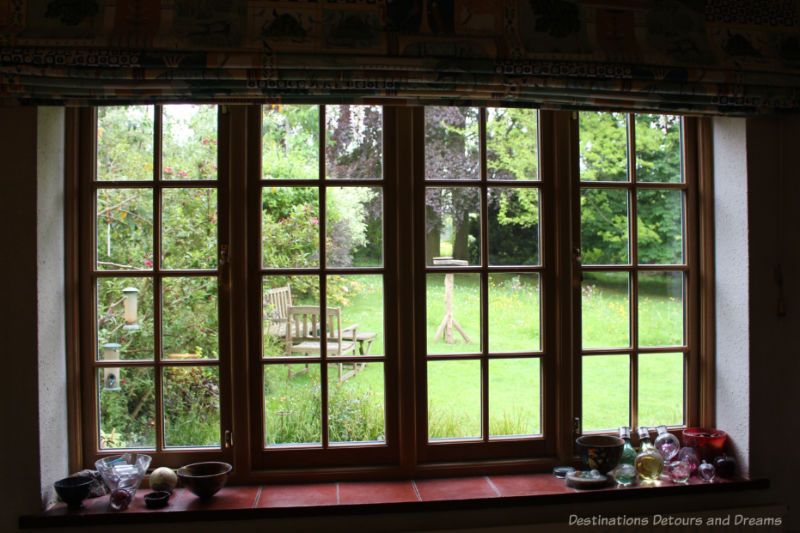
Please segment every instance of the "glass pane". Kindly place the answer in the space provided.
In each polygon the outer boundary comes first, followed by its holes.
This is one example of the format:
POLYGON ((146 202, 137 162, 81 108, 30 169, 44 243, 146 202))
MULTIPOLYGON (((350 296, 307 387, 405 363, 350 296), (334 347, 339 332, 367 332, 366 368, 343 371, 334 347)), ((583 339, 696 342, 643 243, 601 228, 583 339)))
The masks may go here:
POLYGON ((480 361, 429 361, 427 367, 428 391, 428 432, 429 440, 445 439, 474 438, 481 436, 481 406, 480 361))
POLYGON ((113 107, 99 106, 97 110, 98 118, 97 143, 97 181, 124 180, 136 180, 151 181, 153 177, 154 106, 129 106, 113 107))
POLYGON ((682 353, 664 353, 662 354, 638 354, 638 424, 648 426, 667 425, 671 426, 684 424, 684 357, 682 353))
POLYGON ((97 216, 96 240, 97 244, 97 269, 102 270, 151 270, 153 265, 153 190, 141 189, 98 189, 96 198, 97 216))
POLYGON ((219 407, 219 372, 217 367, 185 367, 168 367, 163 369, 164 438, 166 446, 209 446, 220 447, 221 433, 219 407))
POLYGON ((210 188, 163 189, 162 210, 162 247, 163 269, 216 269, 217 263, 217 190, 210 188))
POLYGON ((186 277, 176 278, 164 277, 162 281, 162 305, 163 327, 162 331, 163 357, 170 359, 194 359, 198 358, 215 359, 219 357, 218 282, 217 277, 186 277))
POLYGON ((538 180, 538 111, 529 109, 507 108, 487 108, 487 172, 489 180, 538 180))
POLYGON ((535 188, 489 188, 488 193, 488 231, 489 261, 490 265, 540 265, 539 248, 540 230, 539 217, 539 190, 535 188))
POLYGON ((541 433, 540 359, 493 359, 489 361, 489 414, 490 436, 537 435, 541 433))
POLYGON ((447 263, 454 266, 480 265, 481 260, 480 239, 480 189, 470 187, 469 188, 426 188, 426 265, 444 264, 433 260, 437 257, 443 259, 456 259, 459 263, 447 263))
MULTIPOLYGON (((288 355, 294 345, 302 342, 302 329, 299 330, 293 319, 290 331, 292 337, 287 339, 287 327, 289 323, 289 309, 293 306, 313 306, 319 313, 320 299, 319 278, 315 276, 268 276, 263 278, 264 348, 263 357, 271 357, 288 355)), ((294 355, 305 355, 298 352, 290 352, 294 355)), ((298 321, 303 316, 297 316, 298 321)))
POLYGON ((640 264, 683 264, 683 191, 675 190, 638 190, 637 197, 638 225, 637 223, 638 259, 640 264))
POLYGON ((98 346, 97 359, 150 360, 154 359, 154 321, 153 282, 151 278, 98 278, 97 283, 97 326, 98 346))
POLYGON ((319 243, 320 239, 319 222, 319 193, 317 188, 283 187, 263 187, 262 192, 262 242, 263 264, 264 268, 311 268, 319 266, 319 243))
POLYGON ((582 345, 583 349, 600 348, 614 348, 630 346, 630 318, 629 277, 627 273, 621 272, 584 272, 581 288, 582 292, 581 306, 582 312, 582 345))
POLYGON ((580 160, 580 180, 585 181, 628 181, 627 154, 627 124, 626 115, 621 113, 593 112, 579 112, 580 160))
POLYGON ((344 341, 340 347, 338 342, 338 330, 329 327, 329 333, 337 339, 329 348, 328 355, 333 357, 342 351, 341 355, 380 355, 384 355, 384 303, 383 276, 379 274, 364 275, 328 276, 327 283, 328 307, 340 309, 342 326, 342 337, 344 341))
POLYGON ((640 182, 678 183, 682 182, 680 141, 681 133, 681 121, 679 116, 648 114, 635 114, 636 160, 636 179, 640 182))
POLYGON ((319 179, 319 107, 307 105, 286 105, 272 104, 263 106, 262 143, 262 173, 264 179, 319 179))
POLYGON ((684 337, 683 272, 639 272, 638 277, 638 294, 639 346, 675 346, 684 344, 684 337))
POLYGON ((289 444, 321 444, 321 385, 319 364, 295 364, 289 365, 264 365, 265 435, 265 446, 289 444))
POLYGON ((582 188, 581 193, 581 235, 582 263, 586 265, 605 264, 629 264, 628 192, 623 189, 602 189, 582 188))
POLYGON ((383 236, 383 189, 379 187, 374 188, 360 187, 331 187, 326 189, 326 262, 328 267, 375 266, 382 266, 383 236))
POLYGON ((630 399, 629 382, 629 355, 614 355, 610 356, 582 356, 582 408, 583 414, 582 421, 583 431, 609 430, 630 425, 629 404, 630 399))
POLYGON ((489 287, 488 291, 489 305, 489 352, 527 352, 541 350, 540 331, 540 294, 539 275, 530 273, 494 273, 489 275, 489 287))
POLYGON ((382 179, 382 108, 378 106, 340 105, 330 105, 325 107, 326 137, 326 178, 331 179, 382 179))
POLYGON ((155 400, 153 392, 154 382, 153 368, 107 367, 97 369, 97 382, 99 413, 99 441, 100 449, 117 448, 155 448, 155 400))
POLYGON ((164 105, 163 110, 163 155, 162 178, 166 180, 212 180, 217 178, 217 105, 164 105))
POLYGON ((434 273, 426 276, 427 353, 453 353, 480 352, 480 326, 481 300, 479 274, 434 273))
POLYGON ((433 180, 480 180, 480 163, 479 112, 478 108, 460 107, 441 107, 427 106, 425 110, 425 178, 433 180))
POLYGON ((329 441, 333 443, 338 442, 385 442, 385 430, 384 367, 382 363, 370 362, 372 363, 344 363, 328 365, 329 423, 329 441))

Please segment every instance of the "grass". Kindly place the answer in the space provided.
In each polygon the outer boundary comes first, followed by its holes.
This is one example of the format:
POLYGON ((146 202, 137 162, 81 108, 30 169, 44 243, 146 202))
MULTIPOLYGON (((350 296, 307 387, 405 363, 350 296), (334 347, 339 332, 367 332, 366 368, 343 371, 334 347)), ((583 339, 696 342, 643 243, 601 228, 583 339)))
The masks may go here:
MULTIPOLYGON (((429 438, 475 437, 480 435, 480 362, 459 360, 428 362, 429 438)), ((489 349, 495 353, 540 351, 540 306, 538 276, 528 274, 492 275, 489 286, 489 349)), ((513 358, 489 361, 490 436, 540 434, 540 366, 538 358, 513 358)), ((267 443, 320 442, 319 371, 313 367, 310 373, 287 380, 288 368, 272 366, 266 387, 267 443)), ((341 384, 334 378, 329 384, 337 399, 331 402, 331 440, 382 440, 384 427, 384 365, 370 362, 363 372, 341 384)), ((629 358, 623 354, 583 357, 583 430, 612 429, 629 423, 629 358)), ((614 274, 587 276, 582 285, 583 346, 609 349, 629 346, 628 318, 630 311, 627 281, 614 274)), ((639 354, 639 425, 678 424, 683 422, 683 358, 681 354, 639 354)), ((466 353, 480 350, 480 293, 477 274, 458 274, 454 280, 454 316, 473 341, 467 344, 456 331, 454 344, 433 340, 444 313, 444 274, 429 274, 427 281, 427 344, 429 353, 466 353)), ((639 336, 644 345, 674 345, 683 343, 680 281, 663 274, 640 279, 639 336)), ((383 294, 381 276, 352 276, 362 289, 343 303, 344 324, 359 323, 359 330, 379 333, 370 353, 383 354, 383 314, 383 294)), ((332 364, 328 375, 336 376, 336 367, 332 364)))

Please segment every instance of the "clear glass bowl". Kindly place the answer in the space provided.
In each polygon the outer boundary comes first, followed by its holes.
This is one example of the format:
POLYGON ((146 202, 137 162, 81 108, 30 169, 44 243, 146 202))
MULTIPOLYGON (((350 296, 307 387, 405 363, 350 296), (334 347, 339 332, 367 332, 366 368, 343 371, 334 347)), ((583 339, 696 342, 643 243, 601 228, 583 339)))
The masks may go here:
POLYGON ((151 461, 151 456, 139 453, 124 453, 126 454, 105 457, 95 462, 95 467, 100 473, 106 485, 110 491, 110 504, 113 510, 123 510, 127 508, 146 473, 151 461))

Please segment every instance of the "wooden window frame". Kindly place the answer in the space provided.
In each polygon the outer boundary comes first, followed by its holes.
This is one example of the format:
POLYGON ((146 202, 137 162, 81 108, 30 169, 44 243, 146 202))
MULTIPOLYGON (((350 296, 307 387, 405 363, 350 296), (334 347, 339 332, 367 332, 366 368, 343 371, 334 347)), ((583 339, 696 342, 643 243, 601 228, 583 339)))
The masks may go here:
MULTIPOLYGON (((229 332, 220 336, 221 431, 232 430, 234 445, 213 451, 180 449, 159 453, 153 463, 175 467, 211 456, 234 463, 233 482, 264 482, 416 476, 464 475, 485 472, 543 471, 575 459, 574 442, 580 410, 581 353, 578 349, 580 336, 580 266, 575 258, 573 242, 580 242, 578 154, 578 114, 568 111, 542 111, 539 118, 541 195, 542 225, 541 287, 553 294, 542 303, 541 315, 550 315, 542 335, 542 439, 504 440, 467 444, 427 443, 426 423, 419 421, 427 409, 425 398, 425 329, 410 310, 424 300, 424 244, 418 238, 425 186, 440 183, 424 181, 424 109, 420 107, 384 106, 384 247, 386 348, 385 357, 387 420, 387 444, 377 456, 365 458, 362 447, 348 446, 324 453, 330 460, 301 449, 263 452, 263 415, 258 400, 262 392, 260 358, 253 355, 260 347, 261 302, 248 293, 248 280, 261 278, 259 230, 260 152, 261 107, 257 105, 221 105, 219 128, 219 243, 228 247, 231 259, 220 268, 220 328, 229 332), (406 252, 415 268, 404 268, 396 259, 406 252), (397 336, 400 331, 416 331, 413 336, 397 336), (403 390, 414 390, 414 394, 398 394, 403 390)), ((92 466, 95 459, 114 450, 96 450, 95 367, 94 355, 91 288, 94 277, 89 273, 94 245, 86 228, 93 228, 93 187, 82 182, 95 172, 95 109, 86 108, 67 111, 66 185, 67 269, 67 314, 70 470, 92 466)), ((685 181, 688 185, 685 207, 687 268, 696 273, 688 279, 686 310, 686 425, 708 425, 714 423, 714 257, 712 147, 710 119, 684 116, 682 145, 685 181)), ((324 116, 320 117, 320 137, 324 139, 324 116)), ((157 360, 143 363, 157 368, 157 360)))

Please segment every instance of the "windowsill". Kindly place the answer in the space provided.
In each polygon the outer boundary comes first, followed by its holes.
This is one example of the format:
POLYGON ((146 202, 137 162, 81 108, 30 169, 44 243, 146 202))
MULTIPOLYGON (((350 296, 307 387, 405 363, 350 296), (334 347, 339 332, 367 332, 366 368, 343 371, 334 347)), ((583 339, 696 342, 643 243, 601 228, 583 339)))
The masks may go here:
POLYGON ((518 474, 404 481, 349 482, 287 485, 239 486, 225 487, 209 500, 201 501, 185 489, 177 489, 164 509, 152 510, 145 507, 142 496, 150 490, 139 490, 129 509, 118 513, 109 509, 107 496, 85 501, 83 510, 71 511, 62 503, 39 516, 24 516, 20 518, 20 528, 194 521, 254 519, 280 517, 360 514, 390 512, 438 511, 549 504, 574 503, 733 491, 768 488, 769 480, 722 480, 709 484, 692 478, 688 485, 677 485, 663 480, 652 486, 611 487, 592 490, 580 490, 566 487, 564 481, 549 474, 518 474))

